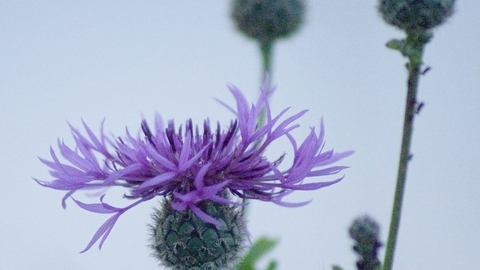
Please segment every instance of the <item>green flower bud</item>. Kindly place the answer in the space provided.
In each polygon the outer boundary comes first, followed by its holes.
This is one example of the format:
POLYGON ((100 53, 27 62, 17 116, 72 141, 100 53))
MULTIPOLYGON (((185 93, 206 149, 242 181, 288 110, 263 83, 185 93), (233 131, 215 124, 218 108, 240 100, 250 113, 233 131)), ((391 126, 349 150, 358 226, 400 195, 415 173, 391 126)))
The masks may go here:
POLYGON ((196 206, 206 213, 214 218, 222 224, 217 226, 207 223, 195 215, 191 209, 181 211, 177 211, 172 208, 170 204, 171 200, 167 198, 163 203, 160 209, 156 209, 153 217, 154 225, 150 227, 152 235, 152 243, 150 246, 154 251, 153 255, 158 259, 162 265, 170 269, 181 270, 227 269, 239 261, 243 245, 246 236, 245 222, 239 207, 207 201, 199 202, 196 206))
POLYGON ((455 0, 380 0, 379 3, 378 8, 383 18, 387 23, 407 31, 427 30, 435 27, 444 22, 447 18, 451 16, 453 12, 455 0))
POLYGON ((356 242, 353 248, 360 258, 357 262, 357 269, 362 270, 374 270, 380 266, 380 262, 377 256, 378 254, 378 250, 382 245, 378 238, 379 236, 379 226, 373 219, 366 215, 354 220, 349 230, 350 237, 356 241, 356 242))
POLYGON ((379 225, 371 218, 366 215, 358 218, 354 220, 350 228, 349 229, 349 233, 352 239, 356 240, 358 242, 376 241, 378 239, 379 229, 379 225))
POLYGON ((263 43, 268 43, 278 38, 286 37, 298 30, 302 23, 305 11, 304 1, 300 0, 233 0, 232 16, 239 30, 248 36, 257 40, 263 43))

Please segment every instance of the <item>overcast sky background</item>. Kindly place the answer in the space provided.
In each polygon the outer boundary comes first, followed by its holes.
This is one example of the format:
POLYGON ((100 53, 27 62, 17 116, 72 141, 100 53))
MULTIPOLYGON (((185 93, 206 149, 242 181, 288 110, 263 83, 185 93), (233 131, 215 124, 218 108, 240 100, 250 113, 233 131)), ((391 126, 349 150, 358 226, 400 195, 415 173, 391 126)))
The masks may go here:
MULTIPOLYGON (((69 200, 66 211, 59 205, 64 192, 41 188, 31 178, 50 179, 47 169, 36 157, 48 158, 50 144, 56 149, 57 137, 73 144, 67 122, 79 128, 83 118, 96 132, 105 117, 105 130, 117 136, 123 135, 125 126, 137 131, 143 116, 151 120, 157 110, 166 120, 174 118, 178 125, 190 117, 198 124, 208 117, 225 125, 234 117, 215 101, 215 97, 233 104, 226 84, 236 84, 252 102, 257 96, 261 75, 260 55, 256 43, 237 32, 229 16, 231 1, 9 1, 0 1, 0 170, 3 174, 0 196, 0 269, 98 270, 159 269, 148 248, 147 226, 153 207, 159 203, 152 200, 129 211, 120 218, 100 252, 96 245, 87 253, 79 254, 99 227, 109 217, 84 211, 69 200)), ((305 22, 300 32, 290 39, 278 42, 275 48, 273 80, 278 90, 272 101, 275 113, 290 105, 293 112, 309 108, 309 113, 300 120, 302 127, 293 133, 298 139, 307 135, 310 126, 318 126, 321 116, 325 120, 327 147, 340 151, 352 149, 357 153, 341 163, 350 166, 342 182, 322 190, 292 194, 290 201, 314 200, 303 208, 292 209, 266 203, 253 203, 249 215, 249 229, 254 240, 263 235, 281 238, 280 244, 270 255, 280 261, 280 270, 301 269, 330 269, 334 263, 353 270, 355 259, 347 232, 351 220, 361 214, 370 213, 382 226, 382 239, 386 242, 398 161, 406 86, 405 58, 383 45, 390 39, 403 37, 402 33, 382 21, 375 8, 376 1, 351 0, 329 1, 309 1, 305 22)), ((480 3, 476 1, 458 1, 456 14, 443 26, 436 30, 433 40, 426 48, 424 62, 433 68, 420 81, 419 99, 426 103, 415 123, 412 151, 414 155, 408 175, 402 220, 394 269, 477 269, 480 264, 480 15, 480 3)), ((273 158, 291 149, 284 143, 266 153, 273 158)), ((113 205, 126 205, 120 193, 107 197, 113 205)))

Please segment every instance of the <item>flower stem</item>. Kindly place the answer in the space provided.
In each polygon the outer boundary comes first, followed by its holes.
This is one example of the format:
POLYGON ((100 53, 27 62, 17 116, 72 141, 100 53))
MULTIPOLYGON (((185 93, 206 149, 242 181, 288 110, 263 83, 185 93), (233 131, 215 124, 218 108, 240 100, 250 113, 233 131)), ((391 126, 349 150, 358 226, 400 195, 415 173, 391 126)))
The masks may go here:
MULTIPOLYGON (((272 59, 272 55, 274 42, 272 39, 271 41, 267 41, 263 42, 260 43, 260 48, 262 56, 262 58, 263 72, 261 77, 262 79, 261 83, 263 83, 266 75, 270 76, 270 82, 272 79, 271 67, 272 59)), ((266 112, 264 108, 260 114, 258 118, 258 126, 259 128, 263 126, 265 124, 266 120, 266 112)))
MULTIPOLYGON (((261 76, 262 80, 261 83, 263 83, 265 79, 265 76, 269 76, 270 82, 272 78, 271 69, 272 56, 274 40, 267 41, 260 42, 260 49, 262 57, 262 62, 263 72, 261 76)), ((261 128, 266 122, 266 111, 264 108, 260 113, 257 120, 257 128, 261 128)), ((242 203, 245 205, 242 207, 242 211, 246 216, 248 208, 246 204, 248 200, 244 199, 242 203)), ((257 141, 254 146, 254 148, 258 149, 260 145, 260 141, 257 141)), ((267 88, 266 91, 270 91, 267 88)))
POLYGON ((410 149, 414 118, 418 110, 419 106, 416 99, 421 66, 422 62, 422 57, 424 45, 428 42, 431 37, 430 33, 422 31, 423 32, 407 32, 407 39, 399 42, 393 41, 397 46, 386 45, 399 51, 410 60, 407 66, 409 74, 408 77, 406 103, 404 119, 403 131, 401 149, 393 207, 385 257, 383 265, 383 270, 391 270, 393 262, 394 254, 399 227, 403 197, 405 186, 408 163, 411 158, 410 149))
POLYGON ((263 73, 262 77, 266 73, 270 74, 271 72, 272 53, 273 49, 273 45, 274 41, 268 41, 266 42, 262 42, 260 45, 261 52, 262 56, 263 69, 263 73))

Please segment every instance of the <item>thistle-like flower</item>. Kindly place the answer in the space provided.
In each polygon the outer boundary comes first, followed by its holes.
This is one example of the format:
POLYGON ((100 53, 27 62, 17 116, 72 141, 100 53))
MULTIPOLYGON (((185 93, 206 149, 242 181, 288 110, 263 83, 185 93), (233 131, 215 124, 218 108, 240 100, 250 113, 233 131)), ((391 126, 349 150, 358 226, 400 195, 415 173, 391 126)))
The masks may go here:
POLYGON ((289 203, 281 200, 295 190, 316 190, 339 182, 343 177, 328 181, 304 182, 306 178, 335 175, 347 167, 332 165, 353 152, 336 153, 332 150, 324 151, 324 131, 322 122, 318 135, 314 128, 302 143, 298 143, 289 132, 300 126, 294 122, 305 114, 306 110, 286 117, 288 107, 273 117, 268 102, 275 89, 269 89, 268 79, 261 88, 261 95, 255 104, 250 105, 240 90, 233 86, 228 86, 236 101, 236 109, 220 102, 237 116, 224 131, 219 123, 213 132, 207 119, 204 123, 202 132, 188 120, 183 128, 175 129, 173 119, 164 127, 160 115, 156 116, 153 129, 144 120, 141 125, 142 136, 133 137, 127 128, 125 137, 114 139, 107 138, 102 127, 99 137, 84 123, 85 135, 71 125, 72 134, 76 144, 74 149, 59 140, 58 149, 66 162, 61 161, 56 152, 51 148, 51 160, 39 159, 51 169, 52 181, 35 180, 42 186, 67 191, 62 201, 63 208, 70 196, 78 206, 88 211, 112 215, 98 230, 82 252, 87 251, 100 239, 100 248, 121 215, 138 204, 159 196, 164 198, 163 207, 154 214, 153 237, 152 247, 160 252, 168 247, 171 251, 157 255, 160 259, 169 261, 165 265, 182 269, 213 266, 222 270, 222 265, 231 264, 232 252, 238 253, 245 237, 245 227, 241 211, 242 201, 234 198, 268 201, 285 206, 301 206, 309 202, 289 203), (293 161, 289 168, 282 170, 279 166, 284 156, 270 162, 264 154, 269 145, 280 137, 287 137, 293 148, 293 161), (123 208, 115 207, 105 202, 107 187, 126 187, 125 198, 134 202, 123 208), (99 203, 85 203, 73 198, 75 191, 93 191, 100 195, 99 203), (257 126, 257 118, 264 108, 267 113, 267 123, 262 126, 257 126), (202 243, 213 242, 213 247, 203 247, 202 243), (196 240, 189 239, 189 235, 198 236, 196 240), (179 268, 175 263, 189 264, 179 268), (201 254, 194 258, 191 254, 201 254), (188 249, 190 253, 181 253, 188 249))

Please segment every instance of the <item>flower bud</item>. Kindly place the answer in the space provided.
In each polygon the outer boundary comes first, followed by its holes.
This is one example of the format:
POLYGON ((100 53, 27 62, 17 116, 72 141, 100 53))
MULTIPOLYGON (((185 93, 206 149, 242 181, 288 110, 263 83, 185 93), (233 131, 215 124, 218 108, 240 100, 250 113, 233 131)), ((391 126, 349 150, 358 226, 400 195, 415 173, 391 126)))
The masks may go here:
POLYGON ((277 38, 286 37, 298 30, 302 23, 305 12, 304 1, 300 0, 234 0, 232 11, 232 16, 239 30, 248 36, 257 40, 263 43, 271 42, 277 38))
POLYGON ((354 220, 349 230, 350 237, 356 241, 356 242, 353 248, 356 253, 360 256, 360 260, 357 261, 357 268, 360 270, 374 270, 381 264, 377 256, 378 250, 382 245, 378 238, 379 234, 379 225, 370 217, 365 215, 354 220))
POLYGON ((171 199, 166 199, 163 203, 160 209, 156 209, 153 217, 154 225, 150 227, 152 234, 152 244, 149 246, 154 249, 154 257, 158 258, 161 264, 170 269, 182 270, 205 269, 227 269, 237 262, 240 257, 246 235, 245 222, 240 210, 236 207, 224 204, 217 203, 210 201, 204 201, 197 203, 197 207, 202 211, 219 221, 220 225, 216 226, 206 222, 201 219, 189 208, 183 211, 177 211, 171 207, 171 199))
POLYGON ((439 25, 452 15, 455 0, 380 0, 379 3, 378 8, 383 18, 387 23, 407 31, 427 30, 435 27, 439 25))

